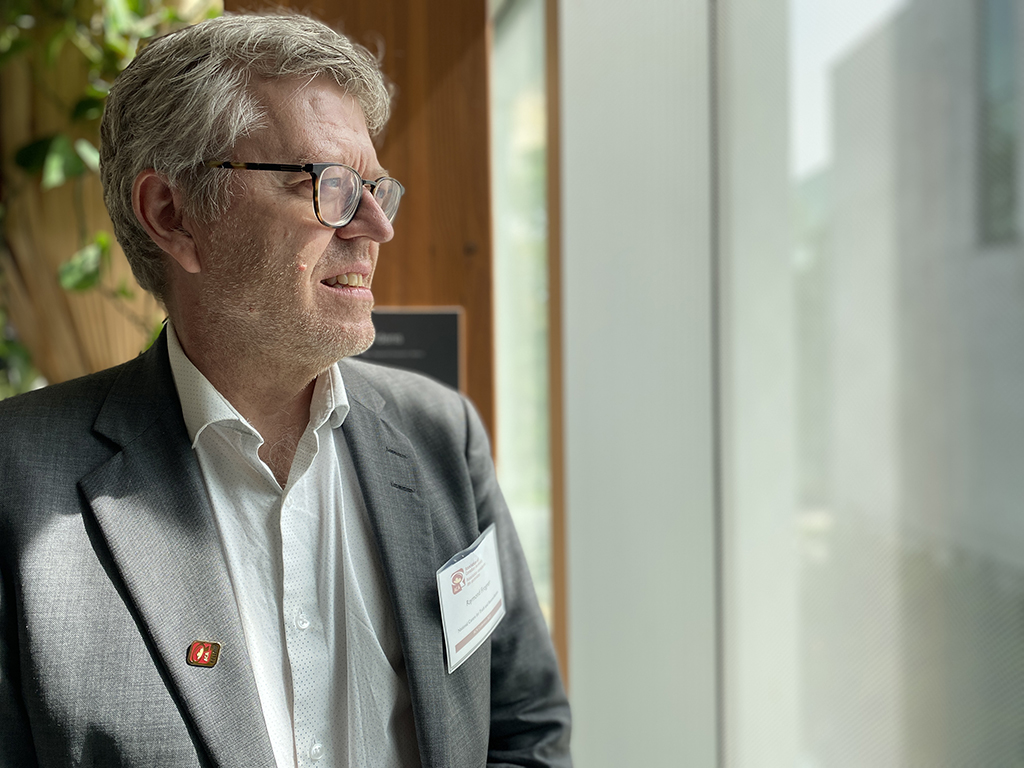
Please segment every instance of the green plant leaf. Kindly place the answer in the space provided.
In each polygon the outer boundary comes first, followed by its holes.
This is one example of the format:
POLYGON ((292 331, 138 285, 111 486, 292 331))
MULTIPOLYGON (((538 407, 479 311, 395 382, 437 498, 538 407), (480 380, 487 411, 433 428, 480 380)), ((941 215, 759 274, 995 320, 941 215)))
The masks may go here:
POLYGON ((37 385, 39 375, 32 365, 29 351, 14 335, 2 306, 0 306, 0 399, 27 391, 37 385))
POLYGON ((98 283, 100 276, 100 249, 97 244, 91 243, 74 254, 70 260, 61 265, 59 272, 59 280, 63 289, 71 291, 83 291, 93 287, 98 283))
POLYGON ((101 278, 103 267, 109 258, 110 242, 109 235, 102 232, 97 234, 93 242, 87 245, 78 251, 66 262, 59 268, 59 282, 63 289, 71 291, 85 291, 95 286, 101 278))
POLYGON ((132 23, 136 19, 125 0, 104 0, 103 6, 104 10, 103 18, 108 40, 112 36, 122 36, 129 33, 132 23))
POLYGON ((122 280, 118 285, 115 292, 117 296, 127 300, 131 300, 135 297, 135 293, 129 286, 127 280, 122 280))
POLYGON ((36 140, 18 149, 15 155, 15 164, 29 173, 38 173, 42 170, 52 143, 55 137, 51 135, 36 140))
POLYGON ((51 143, 43 165, 41 186, 44 191, 60 186, 65 183, 68 179, 83 175, 86 171, 86 166, 82 159, 75 151, 69 138, 64 134, 56 134, 51 143))
POLYGON ((65 25, 56 29, 56 30, 45 43, 45 56, 47 64, 51 67, 55 65, 65 44, 72 36, 75 30, 74 20, 69 19, 65 25))
POLYGON ((78 101, 72 110, 71 117, 72 121, 92 120, 97 119, 101 116, 104 104, 104 99, 93 96, 85 96, 78 101))
POLYGON ((99 172, 100 153, 97 148, 90 142, 83 138, 75 140, 74 146, 77 153, 88 169, 93 172, 99 172))
POLYGON ((31 359, 28 350, 19 342, 13 339, 0 338, 0 358, 3 358, 5 363, 4 367, 8 369, 14 369, 27 372, 31 365, 31 359))
POLYGON ((161 21, 166 24, 182 24, 187 20, 180 14, 176 8, 172 7, 165 7, 160 9, 161 21))
POLYGON ((88 33, 87 29, 81 28, 75 30, 71 37, 72 41, 94 68, 102 65, 104 52, 102 46, 98 45, 88 33))
POLYGON ((164 321, 160 320, 152 329, 148 340, 143 351, 148 350, 159 337, 164 327, 164 321))
POLYGON ((104 80, 94 79, 88 86, 86 90, 86 98, 91 98, 96 99, 102 102, 108 94, 111 86, 110 83, 104 80))
POLYGON ((104 41, 103 49, 103 65, 105 69, 110 70, 117 71, 123 66, 122 62, 126 60, 130 61, 134 56, 134 51, 129 38, 118 35, 108 35, 104 41))
POLYGON ((31 42, 23 37, 19 37, 10 41, 8 46, 5 48, 0 44, 0 69, 4 66, 11 60, 23 52, 31 46, 31 42))

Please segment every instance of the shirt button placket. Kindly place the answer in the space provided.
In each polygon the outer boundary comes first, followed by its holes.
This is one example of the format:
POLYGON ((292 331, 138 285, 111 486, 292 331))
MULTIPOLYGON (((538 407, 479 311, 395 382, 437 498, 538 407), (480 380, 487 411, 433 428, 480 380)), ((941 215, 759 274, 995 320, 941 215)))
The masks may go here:
POLYGON ((325 755, 325 750, 318 738, 314 738, 313 744, 310 746, 309 755, 311 761, 316 762, 320 761, 325 755))

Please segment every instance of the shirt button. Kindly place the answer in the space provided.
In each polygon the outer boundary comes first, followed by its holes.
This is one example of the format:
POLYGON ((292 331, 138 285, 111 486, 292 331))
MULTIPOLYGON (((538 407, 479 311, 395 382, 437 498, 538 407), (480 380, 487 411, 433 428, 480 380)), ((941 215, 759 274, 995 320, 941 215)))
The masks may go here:
POLYGON ((304 613, 300 611, 296 618, 296 626, 301 630, 305 630, 309 628, 310 622, 304 613))
POLYGON ((321 759, 324 755, 325 750, 323 746, 320 742, 316 741, 310 749, 310 759, 313 761, 317 761, 321 759))

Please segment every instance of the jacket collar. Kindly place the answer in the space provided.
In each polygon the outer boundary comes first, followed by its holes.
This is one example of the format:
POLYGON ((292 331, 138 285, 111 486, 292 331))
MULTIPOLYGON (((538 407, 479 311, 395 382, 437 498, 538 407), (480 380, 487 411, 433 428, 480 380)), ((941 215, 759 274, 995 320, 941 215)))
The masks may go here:
POLYGON ((451 724, 447 714, 455 710, 447 687, 437 590, 432 559, 435 550, 433 524, 416 448, 389 415, 384 398, 356 367, 342 363, 342 371, 352 407, 343 428, 364 497, 386 579, 405 661, 422 766, 455 764, 447 732, 451 724))

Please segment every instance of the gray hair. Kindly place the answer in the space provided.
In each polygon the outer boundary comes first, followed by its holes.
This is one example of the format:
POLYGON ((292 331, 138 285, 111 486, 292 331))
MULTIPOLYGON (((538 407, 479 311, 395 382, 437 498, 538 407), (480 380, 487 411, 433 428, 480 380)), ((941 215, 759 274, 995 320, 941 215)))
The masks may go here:
POLYGON ((187 215, 208 222, 223 212, 230 200, 228 175, 203 167, 205 160, 228 160, 237 140, 261 126, 264 113, 255 92, 253 80, 330 78, 359 101, 371 136, 375 136, 384 128, 390 113, 390 93, 375 57, 368 50, 322 23, 303 15, 278 13, 263 15, 224 15, 152 40, 117 78, 107 99, 101 125, 100 169, 104 198, 115 232, 140 286, 164 301, 166 293, 166 257, 134 216, 131 187, 141 171, 152 168, 165 176, 172 188, 182 191, 187 215))

